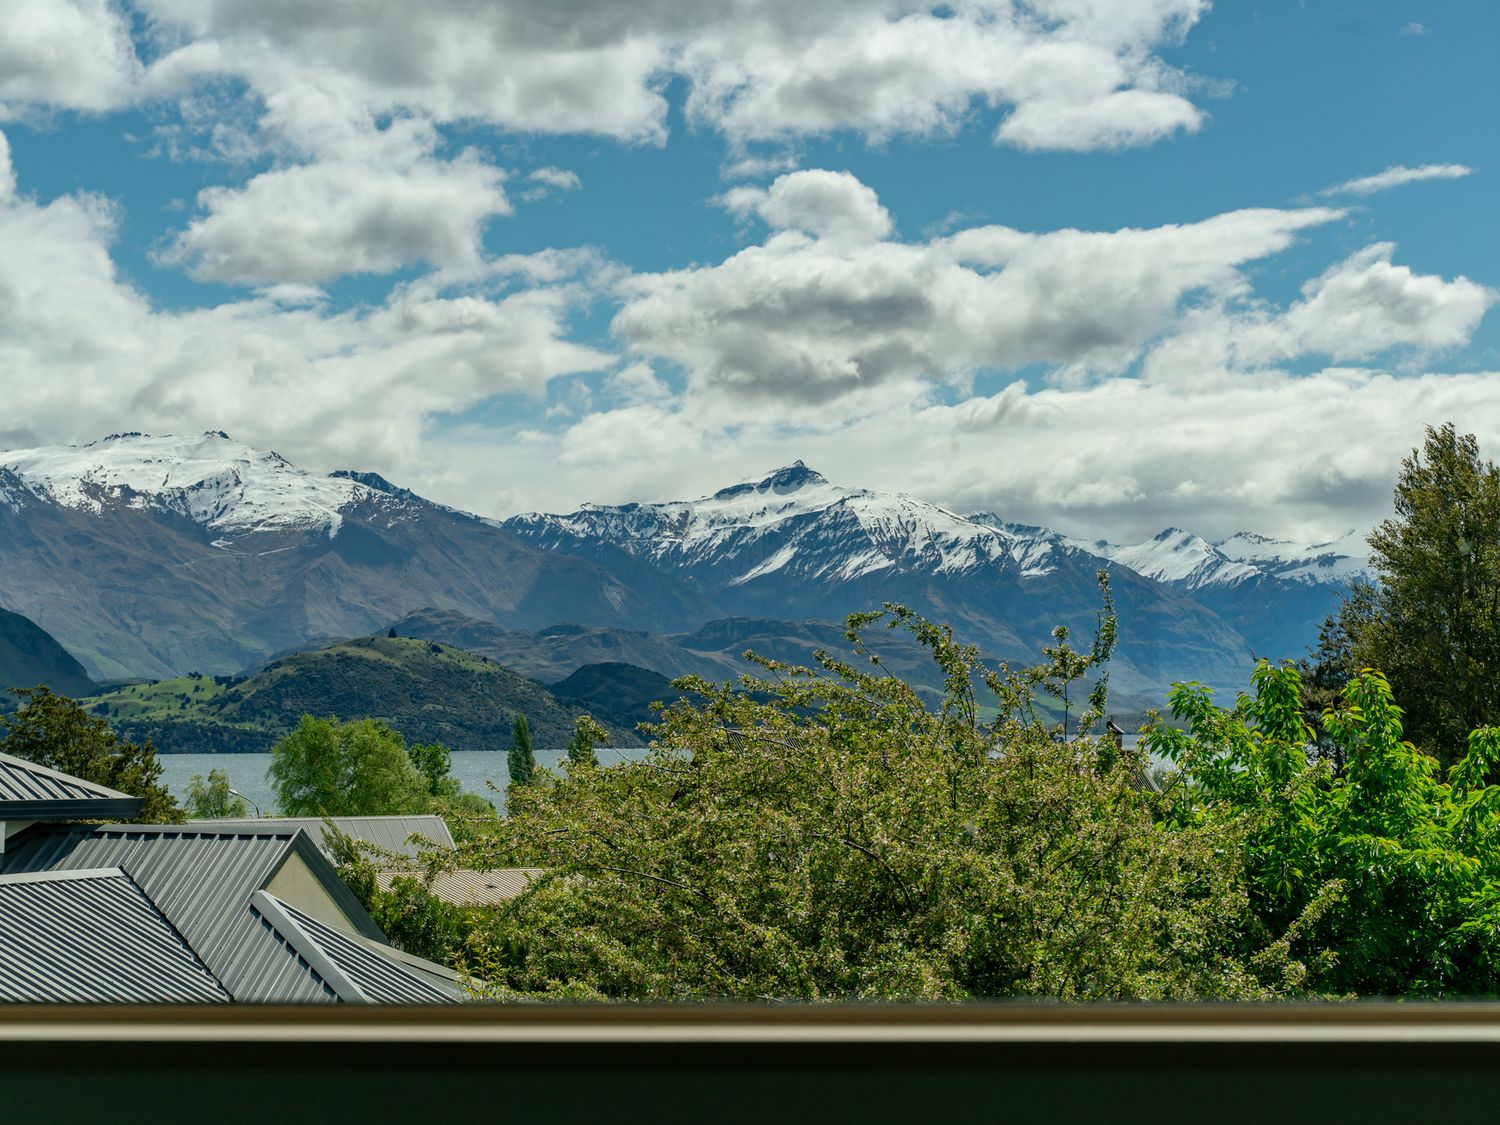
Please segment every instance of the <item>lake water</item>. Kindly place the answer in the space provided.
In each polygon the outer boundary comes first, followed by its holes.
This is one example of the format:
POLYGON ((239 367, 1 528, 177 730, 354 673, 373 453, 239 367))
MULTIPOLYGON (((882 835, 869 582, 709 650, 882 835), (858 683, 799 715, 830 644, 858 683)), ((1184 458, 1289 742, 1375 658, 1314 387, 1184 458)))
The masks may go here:
MULTIPOLYGON (((179 801, 185 800, 189 782, 194 775, 206 775, 214 768, 228 775, 231 786, 257 805, 264 816, 275 812, 275 797, 265 775, 271 760, 271 754, 162 754, 157 757, 163 766, 162 780, 179 801)), ((480 794, 493 801, 498 809, 504 807, 504 789, 509 781, 506 752, 452 752, 451 773, 466 791, 480 794), (490 781, 502 791, 497 793, 487 786, 490 781)), ((601 764, 610 764, 643 755, 645 750, 598 749, 596 755, 601 764)), ((560 752, 550 760, 546 753, 539 754, 539 763, 553 767, 566 756, 560 752)))
MULTIPOLYGON (((222 770, 229 778, 231 786, 257 805, 264 816, 275 812, 275 797, 265 775, 271 760, 271 754, 162 754, 157 757, 163 765, 162 780, 179 801, 185 800, 189 782, 194 775, 207 775, 211 769, 222 770)), ((509 780, 506 752, 471 752, 452 752, 451 773, 467 792, 478 793, 493 801, 497 809, 504 809, 504 790, 509 780), (491 781, 501 792, 488 788, 491 781)), ((644 756, 644 749, 603 748, 595 751, 600 764, 611 764, 644 756)), ((566 756, 560 751, 553 756, 543 751, 538 762, 555 768, 566 756)), ((1134 746, 1139 736, 1126 735, 1126 745, 1134 746)))

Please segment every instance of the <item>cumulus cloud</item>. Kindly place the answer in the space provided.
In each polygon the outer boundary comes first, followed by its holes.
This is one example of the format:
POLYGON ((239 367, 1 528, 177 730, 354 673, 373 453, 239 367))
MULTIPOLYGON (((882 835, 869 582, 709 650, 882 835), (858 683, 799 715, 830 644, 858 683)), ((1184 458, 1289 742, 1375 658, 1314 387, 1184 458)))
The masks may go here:
POLYGON ((253 283, 319 283, 347 273, 387 273, 419 260, 448 271, 473 270, 481 262, 483 225, 491 217, 512 211, 504 189, 505 173, 469 151, 449 161, 434 157, 437 137, 429 125, 404 120, 379 131, 372 126, 353 133, 322 159, 264 171, 239 188, 213 187, 200 192, 197 200, 204 213, 181 232, 159 257, 168 264, 185 264, 199 280, 253 283))
POLYGON ((138 0, 157 21, 183 41, 151 67, 153 88, 165 90, 201 74, 235 73, 266 93, 269 75, 286 68, 341 86, 377 113, 400 109, 444 121, 475 118, 522 131, 596 133, 633 141, 661 141, 666 135, 667 104, 660 88, 674 75, 687 80, 689 116, 738 142, 847 129, 873 136, 953 130, 973 109, 1013 109, 997 139, 1022 146, 1073 149, 1143 144, 1200 124, 1203 115, 1183 93, 1188 83, 1155 53, 1185 35, 1207 7, 1207 0, 1116 0, 1109 4, 1068 0, 961 0, 957 3, 912 5, 890 0, 826 0, 818 5, 775 0, 636 0, 627 4, 541 0, 476 5, 470 0, 437 0, 417 6, 385 0, 330 7, 275 0, 138 0))
POLYGON ((1302 229, 1331 221, 1342 213, 1324 208, 1237 211, 1192 224, 1102 232, 1067 230, 1033 234, 998 226, 971 228, 923 243, 885 240, 891 221, 872 191, 845 173, 806 171, 783 176, 767 190, 737 189, 724 197, 730 209, 759 213, 777 230, 762 244, 746 248, 717 265, 632 277, 622 284, 624 302, 613 323, 615 334, 642 357, 668 360, 686 367, 695 387, 745 400, 828 402, 890 382, 961 378, 983 368, 1017 368, 1034 362, 1119 371, 1137 357, 1143 345, 1167 329, 1185 296, 1203 290, 1229 295, 1245 286, 1237 266, 1285 249, 1302 229))
POLYGON ((547 255, 531 269, 517 259, 500 265, 519 286, 488 296, 446 293, 432 279, 399 287, 382 304, 363 309, 330 312, 307 287, 274 287, 253 299, 179 312, 160 310, 118 276, 109 251, 117 218, 111 205, 95 196, 62 196, 45 204, 15 196, 0 202, 0 368, 6 372, 7 408, 0 422, 0 447, 94 438, 122 427, 167 432, 231 427, 240 436, 322 467, 376 464, 414 479, 426 468, 421 434, 429 422, 498 394, 541 395, 552 378, 608 367, 613 358, 567 339, 565 323, 584 294, 560 255, 547 255), (555 283, 526 287, 528 275, 550 277, 555 283))
POLYGON ((1398 347, 1433 352, 1465 344, 1499 294, 1464 277, 1447 280, 1393 264, 1394 244, 1381 242, 1366 248, 1302 286, 1302 298, 1283 311, 1261 308, 1233 309, 1220 305, 1193 310, 1178 331, 1154 349, 1143 367, 1148 378, 1193 382, 1201 380, 1204 372, 1218 369, 1246 371, 1308 355, 1321 355, 1337 361, 1366 360, 1398 347))
POLYGON ((0 118, 13 117, 34 108, 52 107, 101 112, 120 105, 130 98, 141 71, 122 10, 109 0, 7 0, 0 24, 0 118))
POLYGON ((726 207, 742 217, 752 213, 759 215, 771 228, 779 230, 800 230, 816 236, 858 243, 876 241, 888 235, 893 227, 890 217, 873 190, 846 171, 809 170, 782 175, 767 189, 743 187, 730 190, 722 198, 726 207))
POLYGON ((1017 522, 1040 523, 1074 535, 1142 539, 1167 526, 1186 526, 1214 538, 1246 530, 1318 540, 1372 525, 1387 514, 1400 453, 1421 443, 1421 425, 1456 419, 1487 447, 1500 443, 1500 429, 1489 410, 1499 372, 1400 377, 1372 370, 1329 368, 1307 376, 1272 372, 1196 387, 1171 387, 1118 376, 1084 387, 1027 388, 1024 383, 948 405, 915 398, 838 419, 726 417, 705 400, 691 398, 599 410, 537 445, 491 452, 488 467, 503 477, 546 455, 555 471, 510 501, 511 509, 571 510, 584 500, 607 503, 696 495, 800 457, 837 483, 911 493, 958 511, 991 510, 1017 522))
POLYGON ((1320 194, 1326 196, 1345 194, 1367 195, 1409 183, 1435 179, 1453 179, 1465 177, 1473 173, 1473 168, 1460 164, 1430 164, 1412 168, 1401 165, 1393 166, 1373 175, 1349 180, 1323 190, 1320 194))

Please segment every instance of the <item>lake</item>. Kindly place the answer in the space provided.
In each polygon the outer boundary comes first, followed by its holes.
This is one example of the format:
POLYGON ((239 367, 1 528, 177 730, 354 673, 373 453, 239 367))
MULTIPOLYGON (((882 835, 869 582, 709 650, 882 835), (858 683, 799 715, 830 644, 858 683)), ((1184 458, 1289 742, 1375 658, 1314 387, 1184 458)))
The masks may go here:
MULTIPOLYGON (((228 776, 231 786, 259 807, 261 814, 270 815, 275 811, 275 796, 265 777, 272 756, 268 754, 160 754, 157 759, 163 764, 162 781, 179 801, 185 800, 189 782, 194 775, 207 775, 211 769, 221 770, 228 776)), ((451 753, 451 773, 460 783, 465 791, 478 793, 493 801, 498 809, 504 808, 504 789, 509 781, 506 752, 471 751, 451 753), (502 792, 492 792, 487 783, 492 781, 502 792)), ((610 764, 644 755, 644 749, 603 749, 595 750, 600 764, 610 764)), ((566 756, 560 751, 555 754, 539 753, 539 764, 554 766, 566 756)))

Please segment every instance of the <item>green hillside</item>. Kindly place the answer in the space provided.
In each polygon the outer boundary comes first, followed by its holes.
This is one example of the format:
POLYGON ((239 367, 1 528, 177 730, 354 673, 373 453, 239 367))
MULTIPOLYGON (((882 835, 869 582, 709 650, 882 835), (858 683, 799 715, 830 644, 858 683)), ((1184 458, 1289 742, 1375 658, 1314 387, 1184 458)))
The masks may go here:
MULTIPOLYGON (((121 688, 92 697, 87 705, 129 739, 151 737, 161 752, 262 752, 295 726, 303 714, 342 719, 375 718, 386 722, 412 742, 440 742, 455 751, 504 750, 509 746, 516 714, 525 714, 538 748, 562 748, 572 734, 574 717, 587 709, 560 701, 546 688, 494 662, 449 645, 409 638, 367 637, 283 658, 247 678, 189 676, 121 688)), ((639 739, 615 727, 611 733, 627 745, 639 739)))

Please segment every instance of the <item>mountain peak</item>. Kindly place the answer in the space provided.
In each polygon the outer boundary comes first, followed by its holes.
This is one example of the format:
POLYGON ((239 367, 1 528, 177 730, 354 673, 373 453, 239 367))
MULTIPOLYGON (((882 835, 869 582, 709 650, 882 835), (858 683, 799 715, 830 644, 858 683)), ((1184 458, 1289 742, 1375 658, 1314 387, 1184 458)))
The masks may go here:
POLYGON ((791 464, 778 469, 760 480, 747 481, 721 489, 713 495, 713 499, 726 500, 749 493, 773 492, 779 494, 794 493, 808 487, 827 486, 828 482, 822 475, 809 468, 799 459, 791 464))

